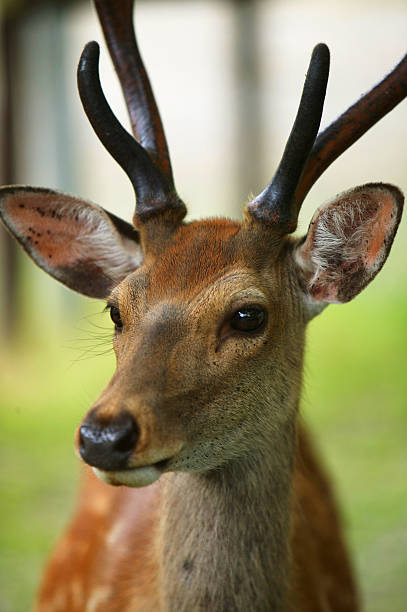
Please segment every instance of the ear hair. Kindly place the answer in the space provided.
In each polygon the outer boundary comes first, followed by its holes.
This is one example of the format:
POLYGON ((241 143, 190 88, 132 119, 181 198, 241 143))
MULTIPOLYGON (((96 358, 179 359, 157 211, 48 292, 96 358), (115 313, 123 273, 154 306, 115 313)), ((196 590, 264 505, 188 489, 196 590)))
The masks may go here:
POLYGON ((323 303, 344 303, 354 298, 376 275, 383 265, 389 253, 401 216, 404 198, 401 192, 394 186, 380 183, 366 185, 352 189, 337 196, 317 210, 311 222, 306 239, 296 248, 295 257, 313 317, 315 309, 321 311, 323 303))

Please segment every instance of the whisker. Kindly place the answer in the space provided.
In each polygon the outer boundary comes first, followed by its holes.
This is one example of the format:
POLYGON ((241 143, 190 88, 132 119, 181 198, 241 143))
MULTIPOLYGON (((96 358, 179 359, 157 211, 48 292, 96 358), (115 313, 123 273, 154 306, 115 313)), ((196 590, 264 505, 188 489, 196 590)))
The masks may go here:
POLYGON ((104 321, 106 320, 106 308, 100 311, 84 315, 80 318, 81 325, 76 326, 76 330, 80 332, 84 336, 76 338, 71 346, 66 347, 75 352, 80 352, 79 356, 72 359, 72 363, 76 363, 91 358, 104 356, 112 352, 112 343, 114 332, 111 324, 103 325, 96 318, 102 316, 104 321))

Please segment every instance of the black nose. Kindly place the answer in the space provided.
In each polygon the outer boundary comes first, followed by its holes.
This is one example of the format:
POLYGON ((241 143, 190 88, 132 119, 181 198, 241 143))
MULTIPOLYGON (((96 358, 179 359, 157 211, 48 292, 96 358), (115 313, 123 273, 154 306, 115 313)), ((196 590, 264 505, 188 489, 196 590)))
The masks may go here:
POLYGON ((103 421, 97 417, 97 409, 91 412, 83 423, 80 428, 80 441, 79 448, 81 456, 85 462, 92 466, 105 470, 112 471, 125 469, 128 465, 128 461, 136 446, 139 435, 139 431, 136 423, 134 419, 129 413, 124 411, 115 418, 108 421, 103 421))

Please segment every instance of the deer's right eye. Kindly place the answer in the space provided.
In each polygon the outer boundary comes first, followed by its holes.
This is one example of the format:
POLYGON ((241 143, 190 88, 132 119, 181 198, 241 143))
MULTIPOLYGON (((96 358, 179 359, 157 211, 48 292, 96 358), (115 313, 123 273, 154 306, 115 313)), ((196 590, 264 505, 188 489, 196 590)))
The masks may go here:
POLYGON ((110 309, 110 316, 115 326, 115 330, 118 331, 122 330, 123 324, 121 318, 119 309, 115 306, 111 306, 110 309))
POLYGON ((258 306, 252 306, 248 307, 243 307, 236 311, 230 320, 230 327, 236 331, 249 332, 254 332, 259 330, 263 327, 266 320, 266 311, 262 308, 258 306))

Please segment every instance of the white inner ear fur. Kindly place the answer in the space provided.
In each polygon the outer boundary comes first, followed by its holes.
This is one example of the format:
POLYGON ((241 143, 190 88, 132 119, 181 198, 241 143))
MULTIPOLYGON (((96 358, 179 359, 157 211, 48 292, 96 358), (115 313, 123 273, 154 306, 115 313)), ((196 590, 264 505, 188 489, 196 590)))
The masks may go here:
POLYGON ((86 252, 101 265, 107 275, 118 282, 125 276, 140 266, 142 262, 142 255, 140 245, 130 239, 122 238, 108 217, 91 208, 81 208, 75 209, 68 205, 63 207, 63 212, 70 217, 78 216, 80 229, 75 240, 74 254, 81 260, 86 252))
POLYGON ((314 215, 305 241, 296 248, 294 254, 295 260, 307 285, 305 296, 308 311, 311 318, 317 314, 329 303, 341 303, 350 299, 353 295, 345 299, 340 290, 346 285, 346 279, 359 270, 364 275, 365 281, 354 295, 373 278, 382 266, 388 254, 399 219, 397 207, 398 203, 397 198, 403 195, 391 186, 369 184, 342 193, 319 208, 314 215), (323 299, 319 298, 318 294, 323 295, 323 299))
MULTIPOLYGON (((330 268, 330 263, 340 252, 344 261, 352 263, 360 259, 360 245, 370 237, 369 228, 363 225, 363 216, 360 202, 344 203, 339 207, 331 206, 331 200, 318 209, 318 218, 314 233, 313 248, 309 250, 309 257, 305 268, 313 273, 308 285, 312 286, 323 270, 327 276, 327 280, 335 280, 338 273, 336 269, 330 268)), ((306 262, 300 248, 297 252, 297 260, 300 264, 306 262)))
MULTIPOLYGON (((351 235, 346 235, 345 228, 354 225, 356 218, 360 221, 362 216, 359 203, 349 203, 338 208, 330 206, 334 200, 329 200, 319 207, 314 214, 309 231, 313 236, 313 243, 311 249, 307 239, 294 252, 294 257, 297 264, 306 280, 307 287, 311 287, 320 276, 322 272, 326 274, 329 280, 334 281, 337 272, 329 269, 329 264, 338 252, 342 252, 345 259, 350 262, 355 261, 357 257, 354 246, 363 239, 366 232, 362 226, 358 225, 351 235)), ((317 315, 325 309, 329 303, 314 299, 309 292, 305 290, 304 297, 308 314, 310 319, 317 315)))

